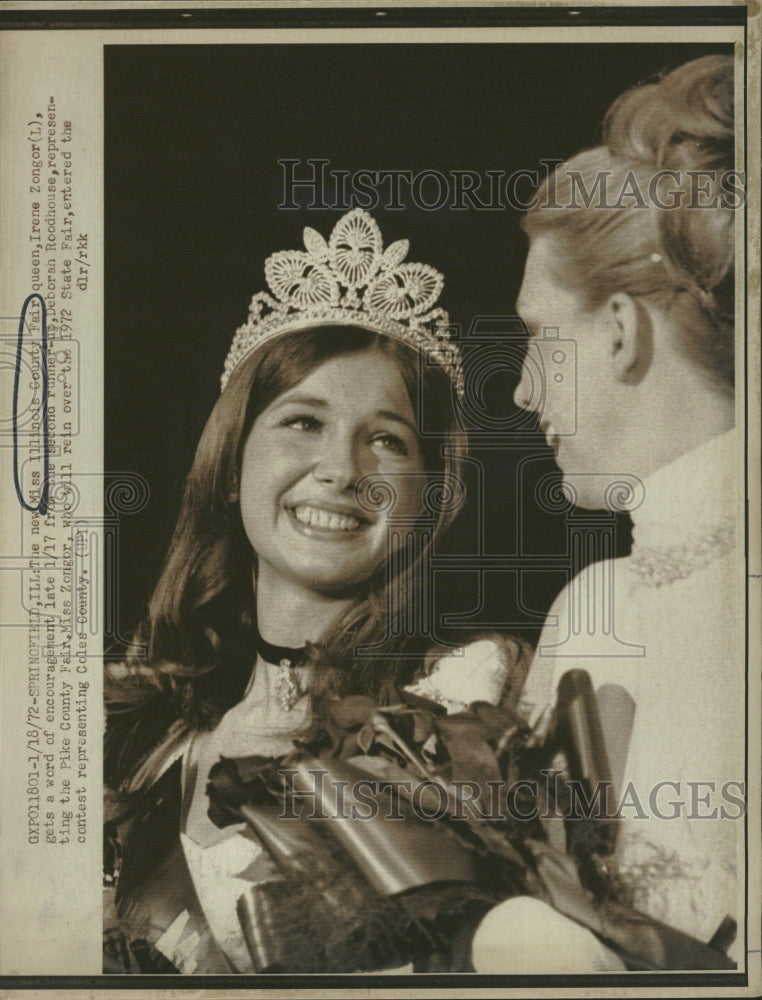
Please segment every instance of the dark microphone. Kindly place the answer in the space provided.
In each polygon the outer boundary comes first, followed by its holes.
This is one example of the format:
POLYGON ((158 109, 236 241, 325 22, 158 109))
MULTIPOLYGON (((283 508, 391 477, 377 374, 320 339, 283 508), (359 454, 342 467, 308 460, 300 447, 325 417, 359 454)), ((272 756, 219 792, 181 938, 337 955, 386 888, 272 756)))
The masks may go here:
POLYGON ((598 708, 615 794, 620 795, 624 785, 625 769, 633 727, 636 707, 634 700, 626 688, 617 684, 603 684, 597 691, 598 708))
MULTIPOLYGON (((598 850, 607 854, 614 850, 616 831, 616 804, 609 760, 597 698, 589 674, 580 668, 565 672, 560 680, 557 694, 555 740, 566 756, 569 781, 568 785, 567 821, 589 820, 600 837, 598 850)), ((572 828, 567 824, 567 836, 572 835, 572 828)))

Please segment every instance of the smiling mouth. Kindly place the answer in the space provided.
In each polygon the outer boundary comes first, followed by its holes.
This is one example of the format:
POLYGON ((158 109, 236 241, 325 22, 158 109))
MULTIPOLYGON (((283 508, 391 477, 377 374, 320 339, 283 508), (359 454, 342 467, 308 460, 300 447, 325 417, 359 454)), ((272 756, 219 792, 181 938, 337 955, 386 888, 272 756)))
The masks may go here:
POLYGON ((355 531, 364 526, 367 522, 349 514, 334 512, 322 508, 304 504, 300 504, 290 509, 294 517, 299 523, 308 527, 337 532, 350 532, 355 531))

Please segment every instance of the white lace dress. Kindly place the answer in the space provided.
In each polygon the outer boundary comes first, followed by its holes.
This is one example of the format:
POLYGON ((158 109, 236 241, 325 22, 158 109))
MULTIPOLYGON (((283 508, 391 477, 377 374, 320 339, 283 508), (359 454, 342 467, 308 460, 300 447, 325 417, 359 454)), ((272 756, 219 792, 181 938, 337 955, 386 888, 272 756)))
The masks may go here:
POLYGON ((742 919, 743 784, 744 774, 744 568, 738 557, 742 543, 737 470, 743 467, 737 435, 730 431, 658 471, 646 481, 643 505, 633 512, 634 534, 630 557, 590 566, 566 586, 549 613, 520 704, 532 719, 553 699, 560 676, 572 667, 588 670, 602 706, 604 731, 623 805, 618 857, 621 870, 634 888, 637 908, 703 941, 709 941, 726 915, 742 919))

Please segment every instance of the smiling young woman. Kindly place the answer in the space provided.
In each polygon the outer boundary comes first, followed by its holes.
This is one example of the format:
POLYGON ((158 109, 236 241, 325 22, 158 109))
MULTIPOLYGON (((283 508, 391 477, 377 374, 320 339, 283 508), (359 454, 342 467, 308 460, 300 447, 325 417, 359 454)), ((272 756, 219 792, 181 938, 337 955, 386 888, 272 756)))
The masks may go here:
MULTIPOLYGON (((246 666, 241 677, 231 670, 222 646, 249 634, 254 623, 268 643, 299 648, 307 642, 321 645, 311 687, 314 701, 326 687, 340 694, 359 687, 382 698, 398 672, 371 660, 353 658, 354 647, 379 641, 388 632, 388 615, 404 611, 390 602, 391 590, 401 605, 405 581, 396 576, 393 587, 386 571, 389 519, 421 523, 426 484, 457 479, 463 447, 451 400, 451 382, 443 369, 428 364, 420 377, 417 352, 399 341, 355 326, 328 326, 285 333, 263 344, 233 373, 202 435, 188 480, 175 535, 140 638, 160 673, 169 676, 189 726, 208 727, 240 697, 252 671, 246 666), (416 410, 422 405, 439 424, 439 433, 419 441, 416 410), (373 503, 373 487, 381 484, 394 492, 394 505, 385 511, 373 503), (337 530, 332 521, 339 515, 359 522, 352 530, 337 530)), ((425 521, 434 538, 446 530, 455 513, 445 508, 425 521)), ((407 573, 414 572, 412 560, 404 560, 407 573)))
MULTIPOLYGON (((307 606, 327 595, 349 593, 370 578, 385 559, 389 511, 372 511, 356 493, 356 485, 372 475, 395 486, 394 517, 416 519, 422 512, 421 482, 427 471, 416 428, 416 416, 397 362, 376 345, 327 360, 292 390, 283 394, 255 420, 243 449, 239 499, 244 530, 257 558, 258 585, 276 601, 287 594, 307 606)), ((359 347, 370 338, 359 330, 355 338, 359 347)))
MULTIPOLYGON (((277 757, 319 732, 335 699, 356 693, 387 704, 430 664, 431 634, 410 628, 428 552, 452 521, 458 508, 440 497, 460 494, 460 468, 466 445, 454 402, 462 390, 461 358, 446 336, 447 315, 435 305, 443 279, 425 264, 403 264, 407 240, 382 249, 378 226, 358 209, 339 221, 328 243, 312 229, 305 230, 306 251, 277 253, 265 265, 270 292, 254 296, 248 323, 239 329, 226 362, 222 392, 199 442, 170 550, 128 663, 111 672, 109 724, 106 741, 106 780, 117 793, 108 831, 118 861, 111 881, 118 884, 110 912, 110 966, 121 971, 137 961, 143 971, 248 972, 253 967, 236 909, 246 871, 255 880, 268 872, 261 848, 235 828, 220 830, 208 817, 207 779, 219 758, 277 757)), ((482 688, 470 690, 466 676, 461 686, 466 703, 488 691, 496 702, 523 677, 522 646, 497 639, 489 650, 480 649, 482 688)))

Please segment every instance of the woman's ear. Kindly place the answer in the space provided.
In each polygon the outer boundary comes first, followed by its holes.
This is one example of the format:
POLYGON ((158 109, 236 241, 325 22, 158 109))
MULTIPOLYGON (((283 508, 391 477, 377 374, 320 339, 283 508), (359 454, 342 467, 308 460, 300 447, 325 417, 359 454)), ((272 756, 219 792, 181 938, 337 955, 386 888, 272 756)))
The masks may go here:
POLYGON ((236 504, 239 500, 239 485, 237 476, 234 475, 230 477, 228 488, 227 500, 231 504, 236 504))
POLYGON ((614 376, 618 381, 628 384, 636 384, 640 382, 650 366, 653 347, 653 333, 650 316, 647 310, 638 299, 624 292, 619 292, 611 296, 606 307, 608 311, 611 324, 611 359, 614 376))

